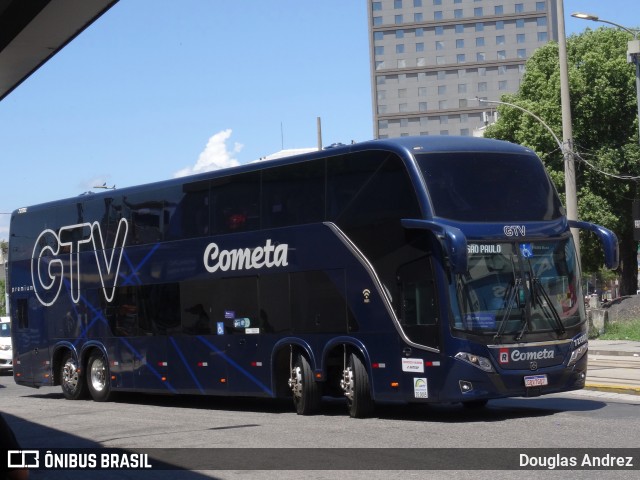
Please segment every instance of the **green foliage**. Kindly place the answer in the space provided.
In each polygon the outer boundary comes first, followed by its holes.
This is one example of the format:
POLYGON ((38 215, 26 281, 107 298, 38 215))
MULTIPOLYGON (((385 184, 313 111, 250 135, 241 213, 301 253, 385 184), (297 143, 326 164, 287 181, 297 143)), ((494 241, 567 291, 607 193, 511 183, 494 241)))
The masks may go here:
POLYGON ((640 319, 621 322, 609 322, 606 326, 605 334, 599 336, 598 339, 609 340, 627 340, 640 341, 640 319))
MULTIPOLYGON (((581 219, 602 225, 615 231, 621 243, 622 275, 622 288, 624 293, 636 293, 636 278, 635 243, 633 239, 631 209, 632 200, 638 195, 636 181, 617 178, 614 176, 640 176, 640 150, 637 136, 638 124, 634 65, 627 63, 626 50, 630 34, 617 29, 601 28, 568 37, 567 45, 574 150, 579 156, 576 160, 576 179, 578 194, 578 212, 581 219)), ((561 139, 562 125, 558 47, 557 43, 549 43, 536 51, 528 61, 519 91, 515 94, 503 96, 502 101, 518 105, 537 114, 561 139)), ((564 191, 564 160, 558 144, 542 124, 526 113, 506 105, 498 107, 499 121, 487 128, 485 136, 507 140, 527 146, 536 152, 542 159, 561 196, 564 191)), ((594 234, 582 233, 581 246, 583 270, 596 272, 603 263, 602 250, 594 234)))

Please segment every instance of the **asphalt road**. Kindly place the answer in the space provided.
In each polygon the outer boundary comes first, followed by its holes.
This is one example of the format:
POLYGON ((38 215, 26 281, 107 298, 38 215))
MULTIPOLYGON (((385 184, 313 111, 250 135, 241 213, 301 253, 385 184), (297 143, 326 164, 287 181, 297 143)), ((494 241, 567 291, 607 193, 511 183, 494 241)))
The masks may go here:
MULTIPOLYGON (((622 395, 585 391, 528 399, 509 399, 492 401, 482 410, 469 410, 458 405, 397 407, 379 407, 373 418, 361 420, 348 418, 345 405, 340 402, 327 403, 321 415, 306 417, 297 416, 289 402, 231 398, 154 396, 122 393, 112 403, 64 400, 58 386, 36 390, 16 385, 11 376, 0 376, 0 410, 15 430, 23 448, 125 448, 129 449, 220 448, 262 449, 266 448, 343 449, 342 458, 333 457, 339 467, 352 457, 355 466, 368 451, 357 449, 378 448, 405 450, 411 448, 490 448, 494 454, 505 449, 575 449, 604 448, 612 452, 617 448, 637 448, 640 444, 640 396, 622 395)), ((137 479, 274 478, 425 478, 426 472, 413 470, 399 471, 316 470, 304 472, 293 470, 282 472, 274 469, 291 467, 295 462, 276 457, 283 465, 275 465, 271 471, 248 471, 241 467, 223 471, 69 471, 32 471, 31 479, 93 478, 98 479, 125 478, 137 479)), ((503 471, 443 470, 428 472, 428 478, 512 478, 523 475, 527 478, 548 478, 549 471, 503 471)), ((638 473, 640 458, 638 454, 635 471, 554 471, 554 478, 630 478, 638 473)), ((264 450, 243 450, 254 456, 264 450)), ((477 468, 487 468, 479 458, 477 468)))

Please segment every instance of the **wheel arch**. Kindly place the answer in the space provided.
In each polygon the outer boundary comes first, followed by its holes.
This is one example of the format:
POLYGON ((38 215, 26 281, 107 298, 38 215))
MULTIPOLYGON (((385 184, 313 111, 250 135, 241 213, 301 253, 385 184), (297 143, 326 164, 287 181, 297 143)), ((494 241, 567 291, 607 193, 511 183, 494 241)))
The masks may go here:
POLYGON ((295 337, 288 337, 280 340, 274 345, 271 356, 272 382, 272 390, 276 398, 291 397, 291 392, 287 385, 288 380, 290 376, 290 354, 303 354, 307 359, 311 368, 315 371, 317 367, 317 362, 316 357, 310 345, 302 339, 295 337))
POLYGON ((95 341, 87 341, 82 347, 80 352, 81 364, 83 368, 85 368, 88 360, 94 350, 100 351, 104 356, 107 363, 109 358, 106 347, 101 342, 95 341))
POLYGON ((372 380, 371 359, 368 350, 362 341, 356 338, 347 336, 340 336, 332 339, 325 344, 322 354, 323 377, 328 377, 327 366, 334 364, 338 359, 342 365, 346 348, 346 355, 353 353, 360 357, 368 375, 370 380, 369 385, 372 397, 375 398, 374 384, 372 380))
POLYGON ((61 373, 62 361, 66 353, 70 352, 77 362, 81 366, 79 353, 74 345, 67 341, 63 341, 54 345, 53 347, 51 356, 52 362, 51 368, 53 377, 53 386, 57 386, 61 385, 61 373))

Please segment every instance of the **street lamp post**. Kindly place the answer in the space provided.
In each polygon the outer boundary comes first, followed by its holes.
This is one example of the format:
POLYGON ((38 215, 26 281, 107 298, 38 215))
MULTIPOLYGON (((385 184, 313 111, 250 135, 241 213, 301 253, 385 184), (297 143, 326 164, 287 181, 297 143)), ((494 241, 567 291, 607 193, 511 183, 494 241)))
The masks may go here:
MULTIPOLYGON (((504 105, 515 108, 531 116, 538 121, 541 125, 545 127, 557 144, 565 160, 565 192, 567 208, 567 217, 571 220, 577 220, 577 200, 575 186, 575 171, 572 169, 573 179, 573 190, 567 186, 568 179, 567 176, 567 158, 570 158, 573 167, 573 152, 571 148, 571 142, 563 143, 551 128, 538 116, 529 110, 518 105, 504 101, 488 100, 476 97, 479 103, 486 103, 504 105), (569 205, 571 200, 569 197, 572 196, 574 208, 570 211, 569 205)), ((580 253, 579 234, 578 230, 571 228, 572 233, 578 258, 580 258, 580 253)))
POLYGON ((638 114, 638 140, 640 144, 640 41, 638 37, 639 30, 631 29, 623 26, 611 21, 600 19, 598 16, 586 13, 576 12, 571 15, 572 17, 587 20, 608 24, 614 26, 630 33, 633 35, 634 39, 628 42, 627 58, 629 63, 634 63, 636 72, 636 90, 638 114))
POLYGON ((522 111, 537 120, 540 124, 544 126, 556 142, 561 152, 564 153, 565 147, 562 142, 548 124, 547 124, 538 116, 531 111, 520 106, 512 103, 501 101, 492 100, 488 100, 476 97, 479 103, 488 103, 493 104, 504 105, 515 108, 522 111))

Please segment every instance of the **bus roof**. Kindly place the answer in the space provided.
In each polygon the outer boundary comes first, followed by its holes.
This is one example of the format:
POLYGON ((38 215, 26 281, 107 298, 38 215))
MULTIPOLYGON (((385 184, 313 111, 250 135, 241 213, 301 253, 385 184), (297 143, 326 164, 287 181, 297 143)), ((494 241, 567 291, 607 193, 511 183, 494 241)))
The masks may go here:
MULTIPOLYGON (((74 197, 69 197, 39 204, 26 206, 30 209, 49 208, 55 206, 86 199, 95 199, 112 196, 114 191, 118 194, 131 194, 136 192, 142 187, 160 188, 207 180, 245 172, 257 171, 267 168, 358 152, 373 150, 393 152, 404 158, 418 153, 459 152, 494 152, 528 154, 533 154, 531 150, 519 145, 499 140, 465 136, 408 136, 395 138, 371 140, 348 145, 336 144, 321 150, 274 159, 260 160, 238 166, 181 177, 131 186, 100 192, 87 192, 74 197)), ((23 212, 25 208, 18 208, 13 212, 12 216, 23 212)))

